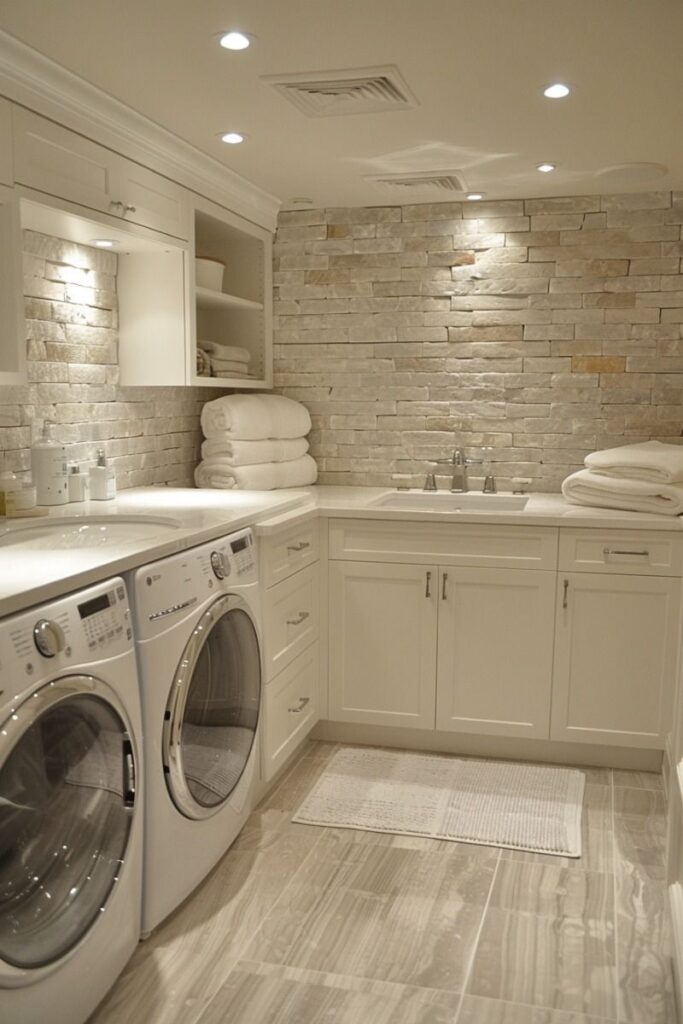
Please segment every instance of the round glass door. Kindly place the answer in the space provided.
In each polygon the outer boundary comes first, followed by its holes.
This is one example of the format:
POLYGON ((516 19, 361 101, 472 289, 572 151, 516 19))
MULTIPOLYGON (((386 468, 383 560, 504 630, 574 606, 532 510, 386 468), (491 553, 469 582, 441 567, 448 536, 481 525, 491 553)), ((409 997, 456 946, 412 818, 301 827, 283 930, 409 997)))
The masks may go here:
POLYGON ((0 959, 17 968, 41 968, 59 959, 84 936, 105 906, 122 868, 132 825, 134 798, 134 755, 122 714, 103 693, 104 685, 89 677, 69 677, 44 686, 13 711, 0 730, 0 959))
POLYGON ((205 818, 216 812, 227 800, 237 785, 246 767, 255 737, 260 708, 261 674, 258 636, 246 605, 239 596, 228 595, 217 600, 204 614, 193 631, 178 668, 166 715, 167 725, 164 740, 164 759, 168 786, 176 806, 190 818, 205 818))

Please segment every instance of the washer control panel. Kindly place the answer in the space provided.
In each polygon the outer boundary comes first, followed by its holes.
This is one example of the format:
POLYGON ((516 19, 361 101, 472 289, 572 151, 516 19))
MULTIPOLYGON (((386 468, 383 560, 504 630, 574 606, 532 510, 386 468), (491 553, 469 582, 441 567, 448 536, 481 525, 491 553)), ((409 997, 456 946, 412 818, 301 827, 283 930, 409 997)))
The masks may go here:
POLYGON ((18 694, 29 682, 33 683, 66 670, 88 670, 88 666, 131 650, 133 645, 132 623, 126 587, 122 579, 116 578, 9 618, 0 623, 0 698, 10 692, 18 694))
POLYGON ((141 640, 158 635, 182 619, 187 612, 211 596, 230 592, 234 589, 258 583, 257 551, 252 529, 247 528, 152 564, 137 571, 134 578, 134 596, 137 638, 141 640))

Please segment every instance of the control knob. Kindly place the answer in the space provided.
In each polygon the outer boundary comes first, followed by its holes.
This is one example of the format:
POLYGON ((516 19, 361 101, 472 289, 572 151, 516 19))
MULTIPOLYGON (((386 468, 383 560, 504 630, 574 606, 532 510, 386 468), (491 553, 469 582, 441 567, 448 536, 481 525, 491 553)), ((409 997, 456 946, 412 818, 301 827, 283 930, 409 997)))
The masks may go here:
POLYGON ((35 645, 39 653, 44 657, 49 658, 53 657, 64 649, 66 645, 65 635, 62 629, 56 622, 45 619, 41 619, 35 625, 33 631, 33 637, 35 645))
POLYGON ((218 551, 213 551, 210 556, 210 563, 214 574, 218 580, 224 580, 230 573, 230 564, 226 559, 224 554, 218 551))

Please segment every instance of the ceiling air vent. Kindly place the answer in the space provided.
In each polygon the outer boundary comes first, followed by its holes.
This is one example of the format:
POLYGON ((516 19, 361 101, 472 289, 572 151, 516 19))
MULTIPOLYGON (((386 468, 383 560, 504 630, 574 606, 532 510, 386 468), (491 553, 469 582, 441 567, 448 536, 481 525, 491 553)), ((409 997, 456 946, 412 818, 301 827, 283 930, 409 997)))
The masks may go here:
POLYGON ((386 192, 390 191, 396 196, 406 196, 418 193, 463 193, 468 189, 459 171, 448 170, 444 171, 420 172, 386 175, 365 176, 365 180, 373 183, 386 192))
POLYGON ((337 116, 409 109, 419 105, 395 66, 323 72, 301 73, 287 75, 263 76, 262 80, 270 84, 309 117, 337 116))

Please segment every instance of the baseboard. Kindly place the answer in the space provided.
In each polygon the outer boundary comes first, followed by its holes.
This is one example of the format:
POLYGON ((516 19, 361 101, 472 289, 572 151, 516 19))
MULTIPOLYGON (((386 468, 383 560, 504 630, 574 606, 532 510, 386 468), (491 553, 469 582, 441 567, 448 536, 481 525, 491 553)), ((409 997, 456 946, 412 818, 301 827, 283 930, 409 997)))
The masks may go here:
POLYGON ((325 721, 317 724, 310 736, 315 739, 342 742, 488 757, 496 757, 514 760, 527 760, 659 772, 662 768, 662 751, 614 747, 520 738, 485 736, 429 730, 423 730, 325 721))

